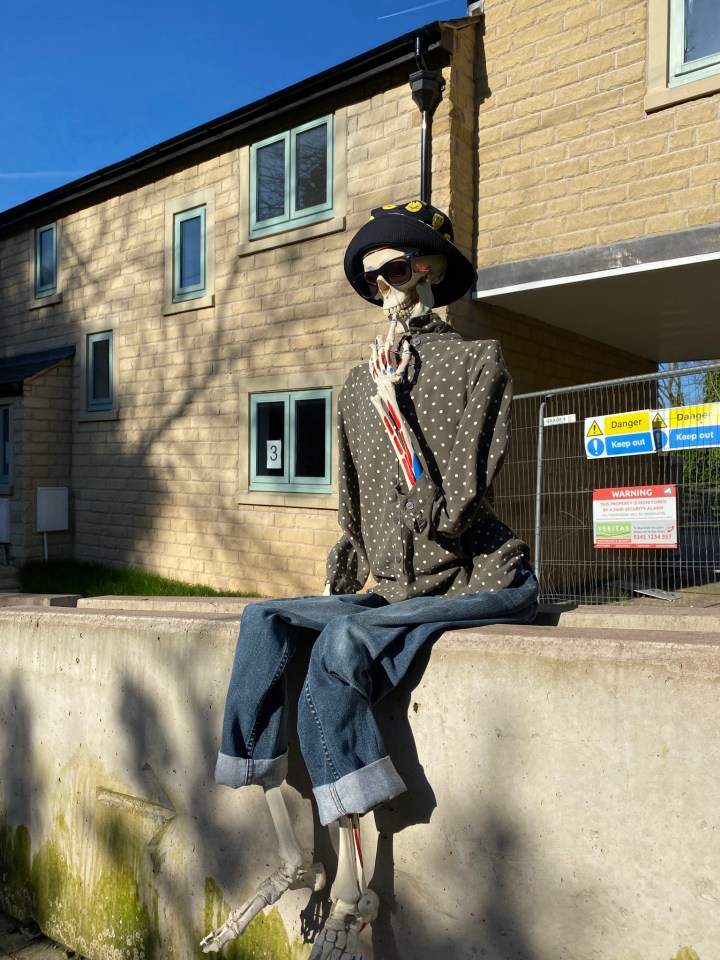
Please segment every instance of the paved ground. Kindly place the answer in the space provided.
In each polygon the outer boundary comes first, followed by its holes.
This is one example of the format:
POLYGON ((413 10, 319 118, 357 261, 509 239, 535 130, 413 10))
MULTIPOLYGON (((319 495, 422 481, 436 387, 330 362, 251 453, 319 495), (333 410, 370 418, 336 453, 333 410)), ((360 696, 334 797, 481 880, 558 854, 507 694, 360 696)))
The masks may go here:
POLYGON ((44 935, 33 921, 20 922, 6 914, 0 913, 0 960, 67 960, 72 957, 76 960, 84 960, 78 954, 56 943, 44 935))

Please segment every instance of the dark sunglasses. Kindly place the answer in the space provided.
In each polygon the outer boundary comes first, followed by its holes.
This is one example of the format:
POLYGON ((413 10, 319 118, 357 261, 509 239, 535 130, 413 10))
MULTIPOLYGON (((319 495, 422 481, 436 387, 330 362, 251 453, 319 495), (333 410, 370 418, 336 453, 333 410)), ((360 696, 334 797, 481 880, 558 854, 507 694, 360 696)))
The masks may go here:
POLYGON ((355 276, 352 282, 353 288, 364 298, 368 300, 376 299, 378 292, 378 285, 377 280, 380 275, 391 285, 396 287, 408 282, 413 275, 412 260, 423 255, 416 252, 410 252, 389 261, 376 270, 366 271, 355 276))

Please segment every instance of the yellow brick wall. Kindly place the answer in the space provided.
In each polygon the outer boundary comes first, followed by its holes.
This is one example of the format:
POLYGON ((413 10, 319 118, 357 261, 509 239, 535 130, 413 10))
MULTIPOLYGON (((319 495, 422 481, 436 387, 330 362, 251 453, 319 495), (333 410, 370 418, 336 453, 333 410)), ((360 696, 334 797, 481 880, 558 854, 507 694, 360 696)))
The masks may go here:
POLYGON ((648 0, 486 0, 484 51, 489 96, 479 107, 479 218, 478 265, 482 267, 720 222, 720 93, 645 114, 648 0))
MULTIPOLYGON (((421 116, 405 84, 347 108, 348 177, 346 231, 238 257, 240 191, 238 150, 64 218, 62 238, 63 302, 28 311, 30 230, 0 243, 1 267, 8 280, 2 294, 3 329, 0 350, 5 356, 74 342, 79 348, 86 331, 116 320, 115 345, 119 359, 119 419, 84 422, 80 416, 80 364, 75 361, 72 394, 72 488, 76 558, 142 566, 168 576, 266 595, 322 591, 325 558, 338 533, 335 510, 238 504, 236 497, 245 451, 238 452, 238 392, 243 378, 300 373, 326 368, 345 370, 366 359, 373 336, 386 330, 381 310, 364 303, 348 286, 341 263, 349 239, 377 204, 418 196, 421 116), (202 189, 213 191, 215 214, 215 307, 163 315, 165 203, 202 189)), ((438 110, 437 153, 448 152, 447 105, 438 110)), ((437 189, 446 191, 447 172, 436 173, 437 189)))
MULTIPOLYGON (((12 510, 13 516, 11 552, 15 562, 44 558, 44 542, 42 533, 37 533, 37 487, 68 487, 71 496, 72 426, 71 408, 72 396, 72 366, 70 360, 64 360, 56 366, 34 377, 25 383, 22 398, 14 403, 22 406, 23 416, 15 418, 16 439, 14 455, 13 500, 19 509, 12 510)), ((52 531, 47 533, 48 557, 54 558, 71 556, 73 551, 72 525, 73 521, 72 499, 70 495, 69 526, 68 531, 52 531)))
MULTIPOLYGON (((454 325, 466 338, 500 339, 505 360, 513 376, 516 394, 649 372, 655 368, 648 361, 598 342, 509 311, 472 302, 468 296, 447 310, 454 325)), ((487 220, 475 221, 475 190, 479 194, 482 212, 484 196, 503 189, 495 183, 486 181, 490 174, 484 165, 483 125, 487 114, 496 109, 501 118, 509 115, 494 103, 495 93, 485 102, 482 63, 489 44, 486 36, 484 40, 479 30, 465 29, 453 33, 453 77, 456 87, 449 99, 449 121, 451 129, 452 164, 447 164, 449 171, 450 207, 456 230, 456 238, 463 249, 471 251, 476 228, 479 234, 478 244, 481 248, 493 242, 487 234, 487 220), (473 122, 478 99, 484 101, 479 110, 478 131, 473 122), (477 132, 480 137, 479 178, 476 174, 478 163, 477 132), (474 94, 474 77, 479 78, 478 91, 474 94)), ((503 200, 497 200, 503 213, 498 214, 497 223, 505 226, 503 200)), ((487 23, 493 18, 493 7, 488 3, 487 23)), ((513 61, 515 46, 501 48, 510 52, 513 61)), ((517 237, 519 232, 515 229, 510 234, 517 237)), ((494 91, 494 78, 489 87, 494 91)), ((506 259, 514 259, 509 252, 506 259)))
MULTIPOLYGON (((84 421, 80 415, 80 363, 72 366, 72 450, 71 481, 76 557, 138 566, 180 579, 266 595, 320 592, 323 583, 325 556, 339 533, 334 510, 238 503, 239 473, 247 469, 245 450, 238 450, 239 389, 245 379, 331 369, 344 371, 367 358, 369 342, 385 328, 381 310, 362 302, 346 283, 341 262, 348 242, 376 205, 419 195, 421 116, 405 83, 347 108, 347 198, 345 231, 240 256, 241 150, 237 149, 62 219, 63 297, 60 303, 28 311, 30 230, 0 243, 1 305, 0 356, 73 343, 79 348, 87 333, 112 324, 119 363, 119 414, 116 420, 84 421), (215 306, 164 315, 165 205, 200 190, 210 190, 214 201, 215 306)), ((433 201, 456 218, 458 244, 470 255, 473 241, 475 200, 474 28, 451 32, 454 65, 444 71, 447 86, 434 120, 433 201)), ((450 313, 466 336, 499 336, 519 391, 580 379, 602 369, 602 376, 630 372, 633 360, 610 354, 599 368, 597 345, 577 337, 563 342, 565 360, 574 349, 578 356, 565 365, 553 331, 503 311, 484 311, 467 298, 450 313)), ((480 203, 487 203, 484 160, 480 154, 480 203)))

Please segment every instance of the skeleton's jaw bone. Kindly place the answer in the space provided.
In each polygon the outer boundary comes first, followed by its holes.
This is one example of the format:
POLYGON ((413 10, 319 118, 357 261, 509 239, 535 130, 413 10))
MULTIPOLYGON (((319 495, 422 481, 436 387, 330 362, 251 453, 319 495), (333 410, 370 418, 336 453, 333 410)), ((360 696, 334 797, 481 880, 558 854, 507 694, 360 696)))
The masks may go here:
POLYGON ((407 323, 419 301, 417 301, 408 296, 399 303, 384 303, 383 307, 383 311, 388 321, 397 321, 407 330, 407 323))

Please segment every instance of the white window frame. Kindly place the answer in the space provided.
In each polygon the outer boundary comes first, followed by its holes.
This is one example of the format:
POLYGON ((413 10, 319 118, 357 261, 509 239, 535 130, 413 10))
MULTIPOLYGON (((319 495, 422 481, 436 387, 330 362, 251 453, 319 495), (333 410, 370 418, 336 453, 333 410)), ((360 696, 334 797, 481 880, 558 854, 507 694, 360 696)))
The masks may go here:
POLYGON ((239 390, 239 431, 237 503, 251 505, 302 507, 337 510, 336 480, 337 450, 337 399, 346 375, 343 369, 305 374, 292 374, 242 379, 239 390), (269 483, 264 482, 267 478, 260 479, 260 488, 252 481, 255 436, 252 421, 252 397, 281 394, 309 395, 324 391, 329 397, 329 475, 319 483, 307 483, 304 479, 296 483, 279 483, 272 477, 269 483))
POLYGON ((101 332, 86 334, 87 365, 86 374, 87 379, 86 388, 87 410, 91 412, 112 410, 114 404, 113 389, 113 371, 114 365, 113 330, 106 330, 101 332), (98 398, 94 394, 93 382, 96 363, 95 352, 95 345, 101 342, 108 342, 108 373, 109 393, 107 397, 98 398))
MULTIPOLYGON (((684 52, 686 28, 685 19, 685 0, 670 0, 670 29, 668 79, 669 86, 675 86, 720 73, 720 50, 713 54, 696 60, 686 62, 684 58, 684 52)), ((720 17, 720 6, 717 13, 720 17)))
POLYGON ((13 451, 12 447, 13 431, 12 403, 0 402, 0 488, 5 489, 11 486, 13 481, 13 451))
POLYGON ((251 145, 250 174, 250 237, 257 238, 331 218, 334 214, 334 119, 332 115, 327 115, 251 145), (297 159, 297 139, 302 134, 321 127, 326 127, 326 189, 324 201, 310 208, 296 209, 297 159), (281 141, 284 145, 284 209, 282 214, 259 221, 256 207, 258 170, 257 155, 263 149, 281 141))
POLYGON ((206 233, 207 211, 205 204, 174 214, 173 239, 173 301, 177 302, 204 297, 206 293, 206 233), (199 272, 200 276, 199 283, 181 286, 182 240, 182 225, 191 220, 199 220, 200 224, 199 272))
POLYGON ((644 103, 646 111, 650 112, 690 100, 720 92, 720 55, 683 64, 684 32, 684 0, 648 0, 647 92, 644 103))
POLYGON ((81 331, 79 377, 80 375, 80 405, 77 417, 78 422, 86 422, 116 420, 120 416, 119 401, 119 371, 120 367, 118 321, 117 317, 111 316, 103 319, 98 319, 83 323, 81 331), (90 382, 93 366, 92 348, 94 343, 101 338, 110 342, 110 379, 111 403, 99 403, 93 398, 90 382))
POLYGON ((61 265, 62 243, 62 225, 60 220, 46 223, 32 229, 29 247, 29 278, 30 296, 28 304, 29 309, 37 309, 61 302, 62 298, 62 278, 61 265), (52 234, 54 273, 54 283, 40 287, 39 282, 40 256, 40 237, 49 230, 52 234))
MULTIPOLYGON (((239 208, 240 234, 238 253, 241 256, 342 231, 346 224, 345 217, 347 206, 347 108, 340 108, 334 113, 282 132, 251 145, 245 145, 239 149, 240 200, 239 208), (291 217, 290 193, 287 194, 286 215, 258 225, 254 222, 254 188, 255 166, 254 155, 257 148, 287 136, 289 143, 292 136, 328 120, 332 121, 329 132, 328 149, 331 161, 327 167, 332 196, 325 203, 304 212, 301 217, 291 217)), ((286 183, 287 188, 291 193, 292 184, 286 183)))
POLYGON ((213 188, 207 188, 167 201, 165 205, 165 257, 163 314, 168 315, 189 310, 198 310, 214 306, 215 264, 214 226, 215 220, 215 204, 213 188), (175 278, 179 278, 179 243, 180 225, 184 220, 199 214, 203 218, 204 254, 204 269, 203 284, 192 288, 178 289, 175 278))
POLYGON ((250 476, 249 489, 260 491, 314 493, 331 493, 332 487, 332 388, 300 390, 275 392, 258 392, 250 394, 250 437, 249 450, 250 476), (299 400, 326 400, 324 432, 325 430, 325 471, 323 477, 312 477, 297 475, 294 467, 298 438, 296 431, 296 405, 299 400), (267 402, 284 404, 284 449, 282 457, 284 468, 282 477, 269 477, 260 473, 257 460, 258 446, 256 439, 258 405, 267 402))

